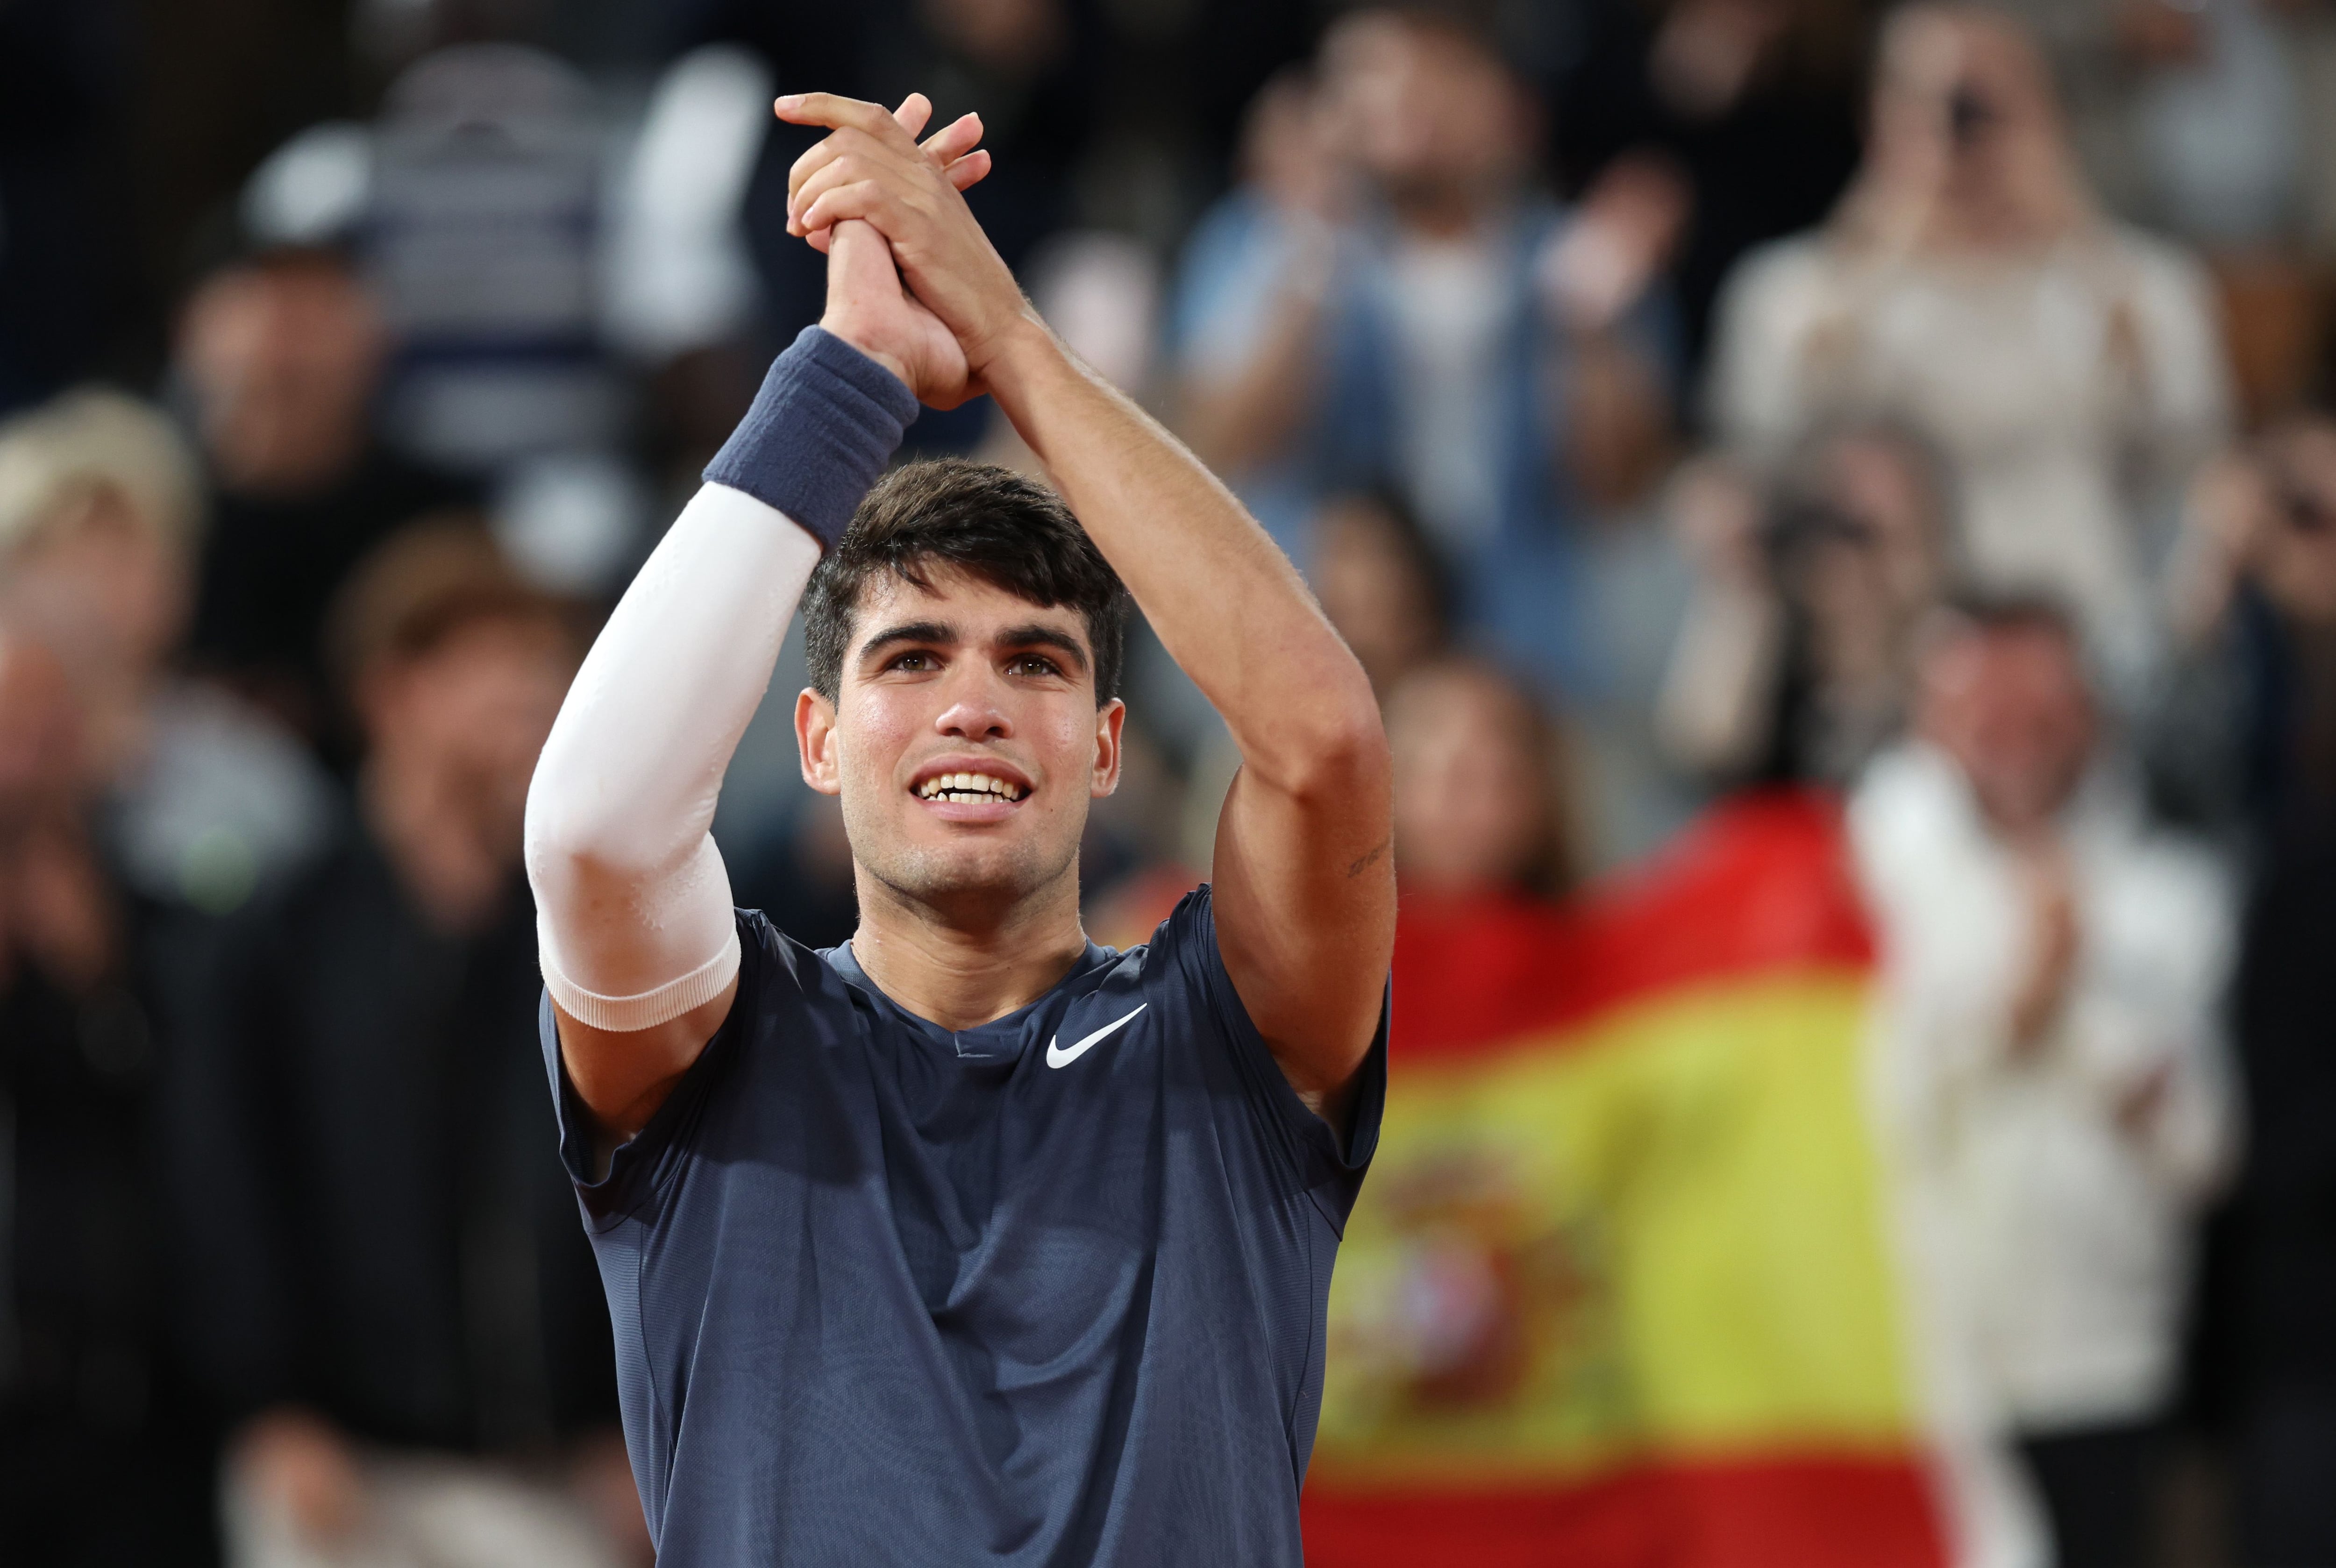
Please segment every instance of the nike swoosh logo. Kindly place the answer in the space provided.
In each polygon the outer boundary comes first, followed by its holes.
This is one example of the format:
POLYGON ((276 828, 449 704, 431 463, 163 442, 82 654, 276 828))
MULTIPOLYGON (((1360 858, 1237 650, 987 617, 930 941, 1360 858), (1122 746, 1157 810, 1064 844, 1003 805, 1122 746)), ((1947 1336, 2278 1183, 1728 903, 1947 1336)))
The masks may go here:
POLYGON ((1135 1010, 1092 1032, 1066 1049, 1059 1046, 1059 1033, 1050 1040, 1046 1055, 1046 1063, 1050 1068, 1060 1069, 1076 1060, 1103 1040, 1127 1023, 1149 1005, 1141 1003, 1135 1010))

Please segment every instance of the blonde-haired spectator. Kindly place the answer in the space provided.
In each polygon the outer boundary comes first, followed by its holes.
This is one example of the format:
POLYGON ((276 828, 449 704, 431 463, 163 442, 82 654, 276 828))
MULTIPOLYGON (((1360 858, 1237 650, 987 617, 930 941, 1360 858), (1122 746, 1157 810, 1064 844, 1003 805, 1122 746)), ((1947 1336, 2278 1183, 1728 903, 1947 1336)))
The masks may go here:
POLYGON ((117 392, 83 388, 0 423, 0 617, 43 644, 63 663, 79 711, 91 786, 112 797, 112 855, 133 887, 157 902, 218 915, 242 902, 266 875, 287 865, 318 842, 330 813, 329 788, 305 751, 264 717, 228 694, 181 677, 170 662, 187 627, 205 515, 199 462, 170 421, 149 405, 117 392))
POLYGON ((1828 225, 1748 257, 1726 291, 1709 398, 1715 425, 1737 449, 1769 460, 1825 423, 1879 416, 1908 423, 1941 449, 1957 499, 1956 545, 1969 576, 1990 591, 2044 590, 2070 602, 2123 696, 2129 698, 2157 653, 2146 536, 2231 424, 2231 397, 2208 278, 2187 254, 2104 218, 2080 178, 2046 65, 2026 27, 2009 14, 1977 5, 1921 3, 1898 11, 1883 32, 1865 164, 1828 225))

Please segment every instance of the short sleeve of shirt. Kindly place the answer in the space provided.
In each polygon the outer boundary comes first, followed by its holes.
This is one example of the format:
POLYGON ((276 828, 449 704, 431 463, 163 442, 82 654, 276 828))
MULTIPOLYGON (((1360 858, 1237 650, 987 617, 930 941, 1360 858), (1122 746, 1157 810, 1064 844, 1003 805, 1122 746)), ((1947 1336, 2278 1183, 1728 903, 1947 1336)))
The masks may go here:
POLYGON ((540 1031, 554 1099, 562 1162, 595 1225, 648 1208, 670 1175, 718 1085, 730 1075, 756 1008, 749 1004, 774 982, 793 984, 793 955, 760 912, 737 910, 742 960, 735 1002, 721 1027, 643 1130, 611 1152, 605 1172, 599 1167, 592 1121, 567 1070, 559 1040, 556 1012, 547 992, 540 1004, 540 1031))
POLYGON ((1358 1075, 1344 1138, 1301 1100, 1257 1030, 1224 967, 1214 924, 1212 889, 1205 885, 1188 895, 1154 933, 1151 962, 1170 965, 1178 982, 1187 989, 1228 1050, 1251 1113, 1264 1124, 1269 1141, 1280 1149, 1334 1227, 1342 1230, 1375 1149, 1384 1109, 1390 996, 1384 994, 1377 1026, 1358 1075))

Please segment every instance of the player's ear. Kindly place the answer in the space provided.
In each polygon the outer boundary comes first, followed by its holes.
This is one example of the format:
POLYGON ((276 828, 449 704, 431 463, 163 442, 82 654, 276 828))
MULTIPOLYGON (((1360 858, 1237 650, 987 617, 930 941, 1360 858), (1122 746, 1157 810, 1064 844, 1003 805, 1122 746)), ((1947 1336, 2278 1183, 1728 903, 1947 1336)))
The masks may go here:
POLYGON ((798 692, 794 719, 803 779, 813 790, 830 796, 840 795, 841 788, 835 734, 836 712, 834 705, 815 690, 808 687, 798 692))
POLYGON ((1122 756, 1122 742, 1125 706, 1123 701, 1114 698, 1096 710, 1096 747, 1091 783, 1091 798, 1104 798, 1114 793, 1119 781, 1122 756))

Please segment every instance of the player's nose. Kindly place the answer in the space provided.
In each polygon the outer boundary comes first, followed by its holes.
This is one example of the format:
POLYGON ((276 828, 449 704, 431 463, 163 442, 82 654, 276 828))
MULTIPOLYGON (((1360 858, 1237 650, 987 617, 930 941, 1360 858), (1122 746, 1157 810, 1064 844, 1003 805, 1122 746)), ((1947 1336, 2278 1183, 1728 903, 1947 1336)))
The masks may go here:
POLYGON ((952 682, 948 703, 935 720, 936 731, 945 736, 972 740, 1007 739, 1013 733, 1013 724, 997 682, 984 678, 981 672, 966 672, 966 678, 952 682))

